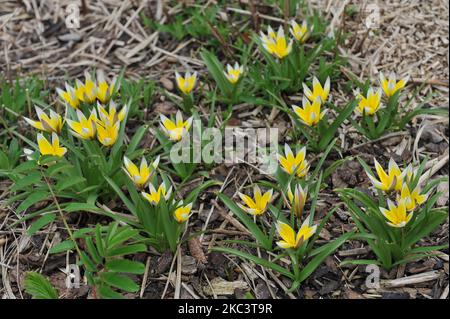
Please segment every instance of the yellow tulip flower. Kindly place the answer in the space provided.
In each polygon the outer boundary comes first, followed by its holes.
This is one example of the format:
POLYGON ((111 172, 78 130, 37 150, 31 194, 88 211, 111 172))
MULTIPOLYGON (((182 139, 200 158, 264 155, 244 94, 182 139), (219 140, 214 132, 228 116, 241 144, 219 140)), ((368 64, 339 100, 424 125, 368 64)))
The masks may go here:
POLYGON ((179 110, 176 115, 176 121, 174 122, 165 116, 161 114, 160 116, 161 120, 161 128, 165 135, 172 141, 177 141, 181 140, 183 136, 187 133, 192 123, 193 118, 191 117, 184 121, 182 115, 179 110))
POLYGON ((41 155, 51 155, 61 157, 63 157, 67 150, 65 147, 60 147, 59 140, 59 138, 57 134, 53 132, 52 135, 52 139, 51 144, 40 132, 37 136, 37 140, 39 149, 41 155))
POLYGON ((262 194, 260 188, 255 184, 254 191, 254 199, 250 198, 249 196, 242 193, 237 193, 241 199, 247 206, 241 205, 243 204, 238 204, 243 210, 252 215, 260 215, 264 213, 267 209, 270 202, 272 198, 273 192, 272 188, 266 192, 267 193, 262 194))
POLYGON ((315 77, 313 79, 312 91, 305 83, 302 84, 303 88, 303 92, 306 97, 312 102, 315 102, 318 97, 320 97, 321 102, 323 103, 327 101, 330 91, 330 79, 328 76, 327 78, 324 86, 322 86, 319 80, 315 77))
POLYGON ((174 217, 179 223, 183 223, 187 221, 191 214, 192 204, 191 202, 190 204, 183 206, 178 207, 174 212, 174 217))
POLYGON ((97 115, 95 109, 92 110, 90 115, 88 119, 78 108, 77 112, 78 122, 73 120, 67 119, 68 124, 71 129, 70 133, 79 138, 88 140, 90 139, 94 139, 96 134, 96 127, 97 115))
POLYGON ((163 197, 167 200, 170 198, 172 187, 171 187, 167 190, 165 183, 163 183, 158 187, 158 191, 150 182, 149 187, 149 189, 150 193, 142 192, 143 197, 153 205, 157 205, 160 201, 162 196, 163 197))
POLYGON ((304 97, 303 100, 303 109, 295 105, 291 105, 295 113, 304 124, 311 127, 317 125, 319 121, 323 118, 327 111, 326 109, 321 112, 321 101, 320 96, 316 98, 313 103, 304 97))
POLYGON ((104 122, 114 123, 118 121, 120 122, 124 119, 128 109, 127 105, 123 106, 121 110, 118 113, 116 104, 112 101, 110 101, 109 106, 109 111, 108 111, 99 103, 97 103, 97 107, 100 120, 104 122))
POLYGON ((295 234, 294 230, 287 224, 280 222, 277 223, 277 229, 278 233, 282 240, 276 243, 280 248, 287 249, 292 248, 296 249, 314 235, 316 231, 317 225, 309 226, 309 221, 310 217, 308 217, 302 224, 297 234, 295 234))
POLYGON ((293 193, 290 185, 288 188, 288 193, 287 193, 290 204, 296 216, 300 219, 306 202, 307 194, 308 191, 307 186, 304 190, 300 184, 297 184, 293 193))
POLYGON ((108 122, 98 121, 96 122, 97 130, 97 138, 101 144, 105 145, 103 146, 111 147, 117 140, 119 133, 120 126, 120 122, 118 121, 114 123, 108 122))
POLYGON ((226 77, 231 84, 233 84, 237 83, 244 70, 243 67, 244 66, 238 66, 240 65, 236 62, 233 68, 230 64, 227 64, 227 72, 224 72, 226 77))
POLYGON ((92 103, 96 100, 97 96, 97 87, 95 82, 92 78, 90 74, 86 71, 85 74, 85 80, 84 84, 79 80, 76 81, 76 88, 83 91, 82 100, 83 102, 92 103))
POLYGON ((39 121, 35 121, 28 118, 24 117, 25 121, 36 129, 51 133, 53 132, 59 134, 63 126, 63 121, 61 116, 52 110, 49 111, 49 116, 40 108, 37 106, 35 106, 35 110, 37 114, 39 121))
POLYGON ((176 81, 177 85, 181 92, 187 95, 192 91, 196 83, 197 79, 197 71, 192 74, 189 72, 186 73, 184 77, 183 77, 177 72, 175 73, 176 79, 176 81))
POLYGON ((291 22, 291 26, 290 31, 291 33, 298 42, 303 43, 309 38, 309 32, 306 20, 304 20, 301 26, 295 21, 293 19, 291 22))
POLYGON ((110 84, 105 80, 102 74, 97 78, 98 82, 96 96, 99 101, 103 104, 107 104, 110 100, 112 95, 113 94, 115 89, 116 79, 113 79, 110 84))
POLYGON ((386 79, 384 75, 380 71, 380 80, 381 86, 385 94, 388 98, 395 94, 400 89, 404 88, 409 79, 409 76, 406 77, 402 79, 397 82, 396 79, 396 75, 393 73, 390 74, 388 79, 386 79))
POLYGON ((367 98, 362 95, 358 93, 359 105, 358 103, 357 110, 362 114, 369 115, 369 116, 374 114, 377 112, 381 105, 380 100, 381 102, 381 89, 379 89, 375 92, 372 88, 370 88, 367 93, 367 98))
POLYGON ((148 182, 152 174, 157 167, 159 162, 159 157, 150 165, 147 164, 145 157, 142 157, 139 169, 131 160, 124 156, 124 166, 125 164, 124 170, 129 177, 138 188, 143 188, 148 182))
POLYGON ((428 198, 428 194, 420 194, 420 188, 416 187, 412 192, 410 191, 408 186, 405 182, 402 187, 401 192, 397 197, 397 201, 405 200, 406 209, 409 211, 412 211, 419 205, 423 204, 426 200, 428 198))
POLYGON ((285 152, 284 156, 277 154, 277 157, 282 169, 288 174, 290 175, 294 173, 300 178, 306 175, 308 171, 310 166, 307 160, 305 159, 306 155, 306 147, 301 148, 301 150, 294 156, 292 151, 288 144, 285 144, 285 152))
POLYGON ((78 109, 79 106, 81 101, 83 101, 84 95, 84 87, 78 87, 75 89, 66 83, 65 86, 66 91, 62 90, 58 88, 56 89, 58 94, 65 103, 69 105, 74 109, 78 109))
POLYGON ((284 31, 282 26, 280 26, 276 35, 271 27, 268 28, 268 33, 267 35, 261 32, 260 38, 263 46, 266 51, 270 54, 280 59, 282 59, 288 55, 292 50, 292 40, 287 41, 284 31))
POLYGON ((388 205, 389 209, 387 209, 380 207, 381 213, 388 219, 387 224, 393 227, 401 228, 405 226, 411 219, 413 215, 412 211, 409 215, 407 212, 406 204, 405 200, 400 200, 397 206, 390 200, 388 198, 388 205))
POLYGON ((383 168, 376 159, 374 159, 375 167, 379 180, 378 180, 373 176, 367 172, 366 173, 373 184, 377 188, 386 192, 393 191, 391 190, 401 191, 402 187, 403 180, 407 172, 406 169, 403 173, 393 159, 391 158, 389 162, 388 172, 387 174, 383 168))

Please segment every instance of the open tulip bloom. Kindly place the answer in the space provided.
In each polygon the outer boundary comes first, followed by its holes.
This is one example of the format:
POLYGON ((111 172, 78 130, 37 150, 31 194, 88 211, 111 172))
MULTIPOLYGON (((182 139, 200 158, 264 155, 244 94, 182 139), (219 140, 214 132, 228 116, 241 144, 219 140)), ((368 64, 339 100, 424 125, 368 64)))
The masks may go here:
POLYGON ((386 172, 378 161, 375 158, 374 160, 376 172, 378 176, 378 179, 373 175, 369 172, 365 171, 367 175, 373 184, 376 188, 386 192, 389 192, 393 190, 401 191, 403 183, 405 176, 408 172, 408 169, 406 169, 402 172, 398 166, 392 158, 389 161, 388 171, 386 172))
POLYGON ((197 71, 192 74, 189 72, 186 73, 184 77, 182 76, 177 72, 175 74, 176 78, 176 82, 179 89, 183 94, 187 95, 191 93, 197 81, 197 71))
POLYGON ((183 119, 183 117, 180 111, 177 111, 175 122, 171 120, 162 114, 160 115, 161 121, 160 125, 163 132, 170 140, 175 142, 181 140, 183 136, 187 133, 192 123, 193 117, 188 118, 185 122, 183 119))
POLYGON ((290 22, 291 26, 290 31, 293 37, 300 43, 304 43, 309 37, 310 31, 309 33, 308 26, 306 20, 303 21, 302 25, 300 25, 295 21, 293 20, 290 22))
POLYGON ((262 215, 266 211, 272 198, 273 192, 272 188, 263 194, 262 194, 260 189, 256 184, 253 191, 254 197, 253 199, 247 195, 240 193, 238 194, 241 199, 246 205, 238 204, 243 210, 252 215, 262 215))
POLYGON ((278 59, 282 59, 289 55, 292 50, 292 45, 293 41, 291 39, 287 40, 282 26, 280 26, 276 34, 269 25, 267 35, 261 31, 260 39, 263 46, 266 51, 270 54, 278 58, 278 59))
POLYGON ((238 66, 240 65, 236 62, 233 68, 230 64, 227 64, 225 75, 229 82, 234 85, 235 84, 238 82, 244 70, 243 66, 238 66))
POLYGON ((65 91, 59 88, 56 89, 58 94, 64 103, 69 105, 70 106, 74 109, 78 109, 80 105, 80 104, 83 100, 84 91, 84 87, 83 86, 75 88, 71 87, 69 84, 65 83, 65 91))
POLYGON ((386 79, 384 75, 381 71, 380 74, 380 83, 383 90, 385 94, 388 98, 392 97, 396 92, 404 88, 409 80, 409 76, 406 77, 398 81, 397 82, 395 73, 391 73, 387 79, 386 79))
POLYGON ((397 194, 397 201, 404 201, 407 211, 411 211, 415 210, 418 206, 423 204, 427 199, 428 198, 428 194, 421 194, 421 190, 419 186, 417 186, 412 190, 414 191, 410 191, 409 186, 405 183, 404 183, 401 190, 400 194, 397 194))
POLYGON ((123 106, 121 110, 117 113, 117 105, 112 101, 110 101, 109 106, 109 110, 107 111, 105 107, 104 107, 99 103, 97 103, 97 107, 99 116, 99 120, 105 123, 112 123, 119 122, 123 121, 126 115, 128 109, 127 105, 123 106))
POLYGON ((299 106, 293 105, 292 107, 295 113, 304 124, 311 127, 316 126, 319 122, 324 116, 328 110, 321 111, 321 107, 322 101, 319 95, 312 103, 304 97, 303 100, 303 108, 297 107, 299 106))
POLYGON ((87 140, 95 139, 96 133, 96 129, 97 115, 95 109, 92 109, 91 113, 87 119, 81 110, 77 109, 76 113, 78 121, 67 119, 67 123, 71 129, 70 133, 79 138, 87 140))
POLYGON ((99 142, 103 145, 107 147, 112 147, 118 139, 120 127, 120 123, 119 121, 115 122, 112 123, 108 121, 106 122, 101 121, 97 121, 96 125, 97 127, 97 138, 99 142))
POLYGON ((317 227, 316 225, 309 227, 310 221, 308 216, 302 224, 297 234, 296 235, 294 231, 291 226, 285 223, 281 222, 277 222, 277 229, 278 233, 282 240, 281 240, 276 243, 280 248, 287 249, 296 249, 305 242, 311 237, 315 234, 317 227))
POLYGON ((159 157, 150 165, 147 164, 145 157, 142 157, 141 162, 139 168, 130 160, 124 155, 124 171, 137 187, 141 189, 146 186, 150 179, 154 171, 158 166, 159 161, 159 157))
POLYGON ((50 155, 54 156, 63 157, 67 150, 65 147, 61 147, 59 143, 59 138, 57 134, 56 133, 52 133, 51 137, 51 144, 41 133, 37 133, 37 140, 40 154, 43 155, 50 155))
POLYGON ((359 99, 359 103, 358 104, 357 109, 361 114, 370 116, 375 114, 377 112, 381 105, 381 98, 382 92, 380 88, 376 91, 375 91, 371 88, 370 88, 367 93, 366 97, 362 95, 359 93, 357 93, 357 98, 359 99))
POLYGON ((288 144, 285 144, 284 151, 284 155, 277 154, 278 160, 283 171, 290 175, 294 174, 300 178, 304 177, 308 172, 310 165, 306 159, 306 147, 302 147, 300 151, 295 155, 294 154, 288 144))
POLYGON ((35 121, 25 117, 24 118, 26 122, 35 128, 39 130, 51 133, 53 132, 57 134, 60 134, 64 123, 62 117, 51 109, 48 116, 39 106, 35 106, 35 110, 38 117, 39 121, 35 121))
POLYGON ((153 205, 158 205, 162 197, 163 198, 167 201, 170 198, 172 190, 172 185, 168 190, 165 183, 164 182, 159 185, 158 189, 155 188, 152 183, 149 183, 149 193, 145 192, 142 192, 143 197, 150 203, 153 205))
POLYGON ((187 205, 183 205, 183 203, 181 202, 179 207, 175 209, 174 213, 174 217, 178 223, 184 223, 188 220, 191 215, 192 203, 190 203, 187 205))
POLYGON ((322 103, 326 102, 329 96, 330 90, 330 79, 328 76, 325 82, 324 86, 322 86, 319 80, 315 77, 313 79, 312 85, 312 89, 311 89, 304 83, 302 84, 303 88, 303 92, 306 97, 307 97, 309 101, 314 102, 319 98, 322 103))
POLYGON ((308 141, 307 147, 316 152, 323 152, 331 145, 336 133, 343 122, 350 117, 357 103, 355 100, 350 100, 344 107, 339 107, 330 102, 326 102, 329 98, 330 90, 329 77, 323 87, 318 80, 314 77, 312 91, 304 83, 304 95, 302 99, 302 107, 292 105, 292 111, 287 110, 294 122, 294 132, 298 135, 303 135, 308 141), (329 118, 324 118, 329 109, 323 109, 326 104, 331 109, 333 109, 336 115, 329 118))
POLYGON ((400 228, 405 226, 411 219, 414 213, 407 213, 406 200, 400 200, 396 206, 392 201, 388 199, 388 209, 381 207, 380 208, 381 213, 386 217, 388 225, 394 227, 400 228))
POLYGON ((357 119, 349 118, 354 128, 360 133, 369 139, 374 140, 378 139, 388 132, 393 131, 402 130, 414 117, 425 114, 438 115, 444 115, 448 116, 448 109, 438 108, 429 108, 425 101, 412 108, 408 107, 413 101, 421 89, 419 87, 407 101, 403 101, 401 92, 405 87, 408 80, 409 76, 397 81, 394 73, 390 74, 389 78, 385 78, 384 74, 380 72, 380 89, 376 91, 369 87, 370 83, 368 80, 364 83, 359 83, 356 92, 356 98, 358 102, 357 110, 362 115, 362 119, 357 119), (360 88, 365 93, 359 94, 360 88))
MULTIPOLYGON (((356 109, 361 116, 361 118, 357 119, 349 118, 353 126, 363 135, 372 140, 381 137, 385 132, 402 125, 401 122, 409 116, 407 111, 404 115, 399 108, 399 96, 382 84, 380 88, 376 90, 371 87, 366 87, 370 84, 367 81, 364 86, 355 90, 355 95, 358 102, 356 109), (386 94, 390 94, 388 99, 384 105, 382 102, 383 90, 386 94), (359 93, 361 88, 364 93, 359 93)), ((400 87, 394 90, 399 91, 400 87)), ((388 85, 386 81, 385 85, 388 85)))

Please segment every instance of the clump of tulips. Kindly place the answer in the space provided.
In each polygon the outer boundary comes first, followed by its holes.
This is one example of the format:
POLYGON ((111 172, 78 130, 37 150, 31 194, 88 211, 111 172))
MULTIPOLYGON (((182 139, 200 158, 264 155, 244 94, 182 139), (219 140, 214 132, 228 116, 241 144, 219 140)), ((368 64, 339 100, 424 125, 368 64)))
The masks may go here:
POLYGON ((376 191, 375 197, 354 189, 337 189, 338 193, 347 206, 362 239, 366 240, 377 259, 348 261, 344 263, 367 264, 377 264, 388 270, 395 266, 415 260, 430 256, 433 251, 448 247, 448 244, 441 246, 422 247, 417 245, 421 240, 435 230, 448 216, 448 207, 435 207, 436 202, 442 193, 436 191, 435 186, 443 180, 441 178, 430 182, 424 170, 426 161, 422 162, 418 167, 414 167, 410 164, 402 170, 391 158, 386 171, 379 162, 375 160, 375 174, 365 162, 360 161, 376 191))

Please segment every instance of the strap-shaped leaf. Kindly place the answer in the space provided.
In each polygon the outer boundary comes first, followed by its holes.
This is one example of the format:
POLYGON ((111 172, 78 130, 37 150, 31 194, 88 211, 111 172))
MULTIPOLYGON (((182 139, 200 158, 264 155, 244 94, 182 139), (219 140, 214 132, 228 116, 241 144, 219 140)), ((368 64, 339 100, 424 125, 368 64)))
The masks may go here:
POLYGON ((142 263, 125 259, 117 259, 109 261, 108 261, 105 265, 108 270, 112 272, 128 273, 137 274, 143 274, 145 271, 145 265, 142 263))
POLYGON ((103 281, 109 285, 118 288, 127 292, 135 292, 139 290, 139 285, 138 285, 132 280, 129 277, 115 273, 109 272, 103 272, 100 276, 103 281))

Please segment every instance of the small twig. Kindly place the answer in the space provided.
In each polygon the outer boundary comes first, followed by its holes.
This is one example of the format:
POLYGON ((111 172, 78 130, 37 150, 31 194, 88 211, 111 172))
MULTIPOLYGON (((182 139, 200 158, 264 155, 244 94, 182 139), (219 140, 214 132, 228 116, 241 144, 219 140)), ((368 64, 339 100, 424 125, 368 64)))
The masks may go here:
POLYGON ((178 249, 177 262, 177 269, 176 273, 175 286, 174 299, 180 299, 181 287, 181 276, 182 260, 181 251, 182 250, 178 249))
POLYGON ((147 257, 145 270, 142 281, 139 297, 142 298, 145 290, 148 278, 149 269, 150 265, 151 258, 149 257, 147 257))
POLYGON ((438 271, 429 271, 431 272, 427 272, 420 274, 409 276, 397 279, 382 281, 381 283, 383 287, 389 288, 393 288, 402 287, 408 285, 412 285, 430 281, 435 280, 441 277, 441 273, 438 271))

